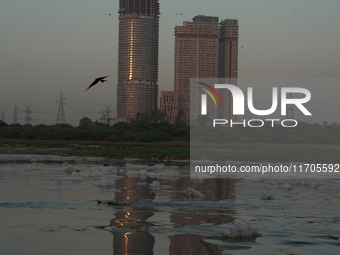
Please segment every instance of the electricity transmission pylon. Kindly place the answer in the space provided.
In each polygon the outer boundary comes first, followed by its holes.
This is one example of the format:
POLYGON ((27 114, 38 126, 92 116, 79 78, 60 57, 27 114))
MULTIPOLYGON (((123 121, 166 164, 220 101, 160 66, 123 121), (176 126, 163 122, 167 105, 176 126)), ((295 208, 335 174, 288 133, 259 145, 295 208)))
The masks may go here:
POLYGON ((56 122, 56 124, 65 124, 66 122, 64 109, 64 105, 68 105, 63 101, 68 99, 63 98, 63 95, 61 90, 60 100, 55 102, 59 102, 59 106, 56 122))
POLYGON ((31 124, 31 120, 32 120, 31 114, 32 112, 30 108, 32 107, 30 106, 26 106, 25 104, 26 110, 24 111, 26 114, 26 115, 24 119, 25 119, 25 124, 31 124))
POLYGON ((102 114, 103 123, 110 125, 111 123, 111 112, 112 114, 111 108, 110 110, 111 105, 109 106, 105 105, 106 109, 102 114))
POLYGON ((13 124, 17 124, 18 113, 18 109, 16 105, 16 103, 14 108, 13 115, 14 118, 13 119, 13 124))

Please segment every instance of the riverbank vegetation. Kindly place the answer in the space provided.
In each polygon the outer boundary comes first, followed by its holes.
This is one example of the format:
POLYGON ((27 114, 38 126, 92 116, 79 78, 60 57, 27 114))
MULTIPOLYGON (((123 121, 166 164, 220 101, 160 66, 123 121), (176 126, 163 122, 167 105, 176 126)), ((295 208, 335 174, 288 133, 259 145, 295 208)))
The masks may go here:
POLYGON ((112 126, 98 122, 92 122, 89 118, 85 117, 81 119, 78 126, 74 127, 67 124, 45 125, 41 124, 36 126, 28 125, 13 124, 9 125, 0 120, 0 139, 46 140, 83 141, 135 142, 146 143, 152 143, 170 141, 197 141, 209 143, 271 143, 306 144, 340 144, 340 125, 335 123, 329 123, 325 122, 321 124, 317 123, 311 124, 303 122, 299 122, 297 126, 293 128, 289 128, 274 124, 273 128, 270 122, 260 128, 254 127, 244 127, 241 125, 236 125, 232 128, 219 125, 212 127, 209 119, 205 118, 198 119, 198 121, 190 127, 182 122, 180 117, 176 119, 175 123, 171 124, 163 120, 164 116, 160 111, 152 114, 137 114, 135 119, 128 123, 117 123, 112 126))

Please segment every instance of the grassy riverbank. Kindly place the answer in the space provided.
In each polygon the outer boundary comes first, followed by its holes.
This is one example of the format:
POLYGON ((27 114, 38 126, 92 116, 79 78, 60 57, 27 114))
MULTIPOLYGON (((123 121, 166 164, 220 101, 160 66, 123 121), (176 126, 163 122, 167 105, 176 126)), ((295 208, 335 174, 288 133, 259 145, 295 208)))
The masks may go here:
POLYGON ((340 145, 328 144, 298 144, 276 143, 229 143, 221 145, 218 149, 217 145, 212 143, 212 149, 209 149, 209 145, 205 144, 207 146, 197 145, 199 146, 191 145, 196 150, 192 154, 192 158, 202 158, 231 160, 253 162, 251 161, 262 162, 302 162, 332 163, 340 163, 340 145))
POLYGON ((50 140, 22 140, 0 139, 0 153, 3 154, 7 153, 22 154, 50 154, 68 156, 99 156, 117 158, 133 157, 145 159, 152 159, 152 158, 160 160, 169 159, 188 159, 190 155, 190 145, 189 141, 174 141, 153 143, 121 142, 97 141, 72 141, 50 140))
MULTIPOLYGON (((144 159, 166 160, 169 159, 189 159, 190 155, 190 141, 175 141, 152 143, 122 142, 96 141, 74 141, 42 140, 0 139, 0 153, 5 154, 9 153, 16 154, 50 154, 68 156, 100 156, 112 158, 119 158, 132 157, 144 159)), ((295 144, 253 143, 229 143, 219 150, 213 150, 196 148, 199 152, 195 155, 201 155, 201 157, 212 155, 217 158, 222 157, 229 160, 248 161, 277 162, 307 162, 330 163, 340 163, 340 145, 328 144, 295 144)))

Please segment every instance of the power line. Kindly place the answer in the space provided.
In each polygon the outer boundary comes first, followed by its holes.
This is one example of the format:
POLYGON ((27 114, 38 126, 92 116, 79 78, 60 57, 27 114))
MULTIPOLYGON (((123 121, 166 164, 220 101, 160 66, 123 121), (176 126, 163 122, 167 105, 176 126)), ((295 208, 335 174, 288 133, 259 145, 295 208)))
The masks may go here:
MULTIPOLYGON (((285 85, 284 86, 287 86, 302 82, 303 81, 313 78, 314 78, 324 75, 340 70, 340 67, 335 67, 337 68, 333 68, 322 72, 308 77, 306 78, 301 79, 297 81, 295 81, 285 85)), ((261 92, 255 93, 254 94, 254 95, 259 94, 270 90, 272 89, 267 89, 261 92)), ((333 86, 327 89, 329 89, 337 86, 339 85, 334 85, 336 86, 333 86)), ((322 91, 324 90, 326 89, 322 89, 322 91)), ((283 87, 283 86, 279 86, 282 87, 283 87)))
MULTIPOLYGON (((340 105, 340 103, 329 103, 315 102, 308 102, 308 104, 313 104, 328 105, 340 105)), ((259 101, 254 103, 259 104, 264 104, 271 103, 273 102, 267 101, 259 101)))
POLYGON ((316 48, 307 52, 297 55, 296 55, 292 58, 288 59, 278 62, 273 65, 270 66, 272 67, 276 67, 274 66, 280 65, 284 63, 291 62, 296 59, 300 59, 302 57, 306 55, 308 55, 312 53, 319 52, 322 50, 334 45, 338 45, 339 43, 338 41, 334 41, 330 44, 326 45, 323 47, 316 48))

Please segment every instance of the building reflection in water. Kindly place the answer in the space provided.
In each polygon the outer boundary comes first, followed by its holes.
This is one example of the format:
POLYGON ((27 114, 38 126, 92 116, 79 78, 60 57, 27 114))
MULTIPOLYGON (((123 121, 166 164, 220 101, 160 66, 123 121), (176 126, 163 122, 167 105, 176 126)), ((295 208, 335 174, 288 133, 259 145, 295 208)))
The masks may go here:
POLYGON ((189 187, 204 192, 204 200, 218 200, 235 199, 235 179, 229 178, 220 179, 216 178, 207 179, 197 180, 190 179, 190 177, 184 177, 179 180, 171 184, 176 192, 173 193, 172 199, 182 199, 181 191, 185 190, 189 187))
MULTIPOLYGON (((215 179, 217 178, 209 179, 204 179, 203 182, 198 182, 188 178, 183 178, 174 184, 174 189, 180 191, 184 190, 189 187, 199 190, 204 192, 204 200, 218 200, 235 199, 235 179, 215 179)), ((234 210, 221 210, 218 208, 207 207, 200 212, 190 210, 182 209, 182 212, 171 213, 170 219, 171 217, 171 222, 177 225, 192 225, 196 226, 205 223, 212 223, 215 225, 219 225, 223 223, 233 221, 234 210)), ((178 234, 169 237, 171 241, 170 250, 170 255, 183 254, 202 254, 221 255, 223 251, 220 246, 208 243, 203 241, 207 236, 192 234, 178 234)), ((179 192, 173 192, 173 199, 180 199, 181 193, 179 192)))
POLYGON ((170 253, 168 253, 172 255, 185 254, 193 254, 197 255, 201 254, 208 255, 222 255, 222 250, 220 246, 207 243, 203 241, 202 240, 206 238, 205 236, 192 234, 180 234, 172 236, 169 237, 171 241, 170 249, 170 253))
POLYGON ((150 255, 154 254, 153 249, 155 242, 154 237, 148 232, 113 232, 114 239, 113 248, 113 254, 116 255, 150 255))
MULTIPOLYGON (((118 212, 115 212, 115 218, 110 221, 110 226, 115 228, 111 232, 113 236, 113 254, 133 255, 138 254, 145 255, 154 254, 155 237, 147 230, 155 224, 147 221, 154 215, 155 208, 146 202, 146 206, 134 208, 129 206, 117 207, 118 212)), ((234 199, 235 187, 234 179, 207 179, 200 181, 191 180, 189 177, 184 177, 178 180, 159 181, 163 184, 172 185, 171 200, 183 200, 181 192, 189 187, 204 192, 204 200, 225 200, 234 199)), ((170 216, 170 222, 176 226, 199 225, 203 223, 212 223, 216 225, 232 221, 235 211, 231 210, 221 210, 220 208, 208 207, 199 212, 195 208, 190 206, 187 208, 177 208, 170 216)), ((170 247, 164 247, 164 255, 169 253, 174 255, 181 254, 222 254, 221 246, 208 243, 203 241, 208 236, 192 234, 178 234, 169 236, 170 242, 170 247)), ((156 198, 156 193, 149 189, 149 185, 154 179, 142 180, 138 178, 124 177, 126 178, 116 180, 116 188, 115 199, 125 201, 136 201, 144 199, 152 200, 156 198), (136 184, 141 181, 147 182, 147 186, 141 188, 136 184)), ((219 240, 220 236, 214 238, 219 240)))
MULTIPOLYGON (((118 232, 110 232, 114 235, 113 246, 113 254, 118 255, 152 255, 155 242, 154 236, 145 230, 154 225, 146 220, 154 215, 151 208, 140 208, 136 209, 129 207, 121 207, 115 214, 115 218, 110 221, 110 226, 118 227, 118 232), (119 230, 127 228, 126 232, 119 230)), ((155 193, 151 192, 149 188, 151 181, 147 182, 149 184, 144 188, 139 190, 137 185, 138 181, 143 181, 136 178, 125 177, 124 179, 118 179, 116 182, 116 189, 119 190, 115 195, 116 200, 129 201, 137 201, 143 199, 154 199, 155 193)))

